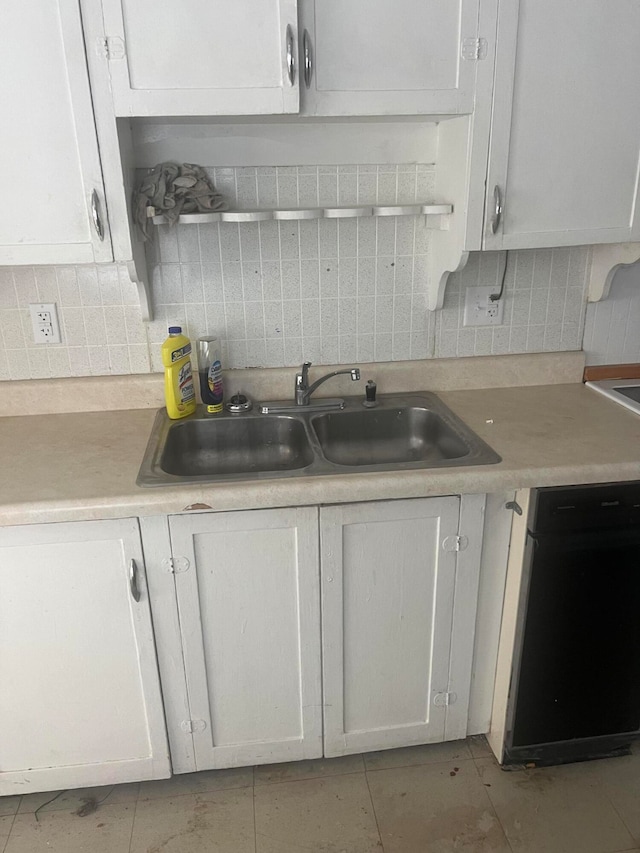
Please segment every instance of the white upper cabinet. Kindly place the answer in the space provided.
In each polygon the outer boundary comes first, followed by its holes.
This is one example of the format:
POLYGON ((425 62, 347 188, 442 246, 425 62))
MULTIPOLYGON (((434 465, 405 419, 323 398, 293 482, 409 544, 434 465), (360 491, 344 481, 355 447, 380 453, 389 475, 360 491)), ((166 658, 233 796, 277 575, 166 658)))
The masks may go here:
POLYGON ((455 114, 472 112, 477 51, 483 52, 485 46, 477 44, 479 0, 376 0, 370 4, 357 0, 300 0, 301 13, 300 38, 300 60, 303 95, 303 113, 313 115, 354 115, 455 114))
POLYGON ((224 115, 298 113, 299 93, 297 59, 297 0, 183 0, 159 3, 154 0, 102 0, 105 46, 116 114, 121 116, 224 115))
POLYGON ((638 214, 638 173, 640 154, 640 49, 640 4, 635 0, 519 0, 501 6, 497 47, 493 114, 483 244, 486 249, 527 248, 640 240, 640 218, 638 214), (504 206, 501 218, 493 233, 498 193, 504 206))
POLYGON ((112 252, 104 201, 103 183, 89 87, 79 9, 76 0, 23 0, 19 3, 3 3, 0 15, 3 43, 0 59, 0 111, 3 123, 0 144, 3 166, 2 191, 3 202, 0 206, 0 265, 79 263, 112 260, 112 252), (98 231, 93 225, 92 203, 100 220, 98 231))

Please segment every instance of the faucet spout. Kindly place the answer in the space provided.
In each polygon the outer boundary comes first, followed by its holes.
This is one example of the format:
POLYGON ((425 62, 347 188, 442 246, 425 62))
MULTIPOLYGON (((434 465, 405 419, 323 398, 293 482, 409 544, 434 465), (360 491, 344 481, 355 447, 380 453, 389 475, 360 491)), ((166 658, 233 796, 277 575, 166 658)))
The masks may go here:
POLYGON ((309 386, 308 381, 308 372, 311 362, 305 362, 302 367, 301 372, 296 375, 295 388, 295 401, 297 406, 309 406, 311 396, 316 389, 327 380, 335 376, 350 374, 352 381, 360 380, 360 369, 355 367, 331 372, 321 377, 309 386))

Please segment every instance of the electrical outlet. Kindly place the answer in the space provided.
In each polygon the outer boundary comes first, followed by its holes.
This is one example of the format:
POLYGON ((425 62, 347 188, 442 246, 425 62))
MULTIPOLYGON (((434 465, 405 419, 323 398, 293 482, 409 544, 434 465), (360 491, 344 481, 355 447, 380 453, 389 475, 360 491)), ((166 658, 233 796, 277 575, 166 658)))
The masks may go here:
POLYGON ((50 344, 61 343, 61 339, 60 330, 57 313, 57 308, 55 303, 48 304, 30 304, 29 307, 33 332, 34 342, 38 344, 50 344))
POLYGON ((470 287, 466 288, 463 324, 466 326, 500 325, 503 321, 504 305, 503 299, 491 301, 490 296, 497 292, 497 288, 492 286, 486 287, 470 287))

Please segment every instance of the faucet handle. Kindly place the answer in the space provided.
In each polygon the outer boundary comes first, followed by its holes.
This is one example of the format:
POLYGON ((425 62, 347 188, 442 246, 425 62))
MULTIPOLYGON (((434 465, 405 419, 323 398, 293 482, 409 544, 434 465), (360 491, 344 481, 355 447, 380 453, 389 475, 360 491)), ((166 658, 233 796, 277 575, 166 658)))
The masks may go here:
POLYGON ((302 365, 300 373, 296 374, 296 388, 305 389, 308 387, 308 371, 311 366, 312 362, 305 361, 302 365))

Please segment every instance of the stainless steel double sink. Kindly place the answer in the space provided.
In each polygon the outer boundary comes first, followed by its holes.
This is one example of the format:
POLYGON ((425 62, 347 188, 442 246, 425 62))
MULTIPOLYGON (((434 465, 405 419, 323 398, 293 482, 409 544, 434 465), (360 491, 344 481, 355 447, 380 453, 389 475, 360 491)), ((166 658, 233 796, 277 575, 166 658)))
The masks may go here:
POLYGON ((314 405, 293 407, 285 413, 269 414, 257 413, 208 415, 202 406, 194 415, 179 421, 170 421, 164 409, 158 411, 137 481, 140 486, 175 485, 350 473, 435 468, 490 464, 500 462, 500 457, 432 393, 379 395, 375 408, 363 408, 362 397, 345 398, 344 408, 326 412, 314 405))

